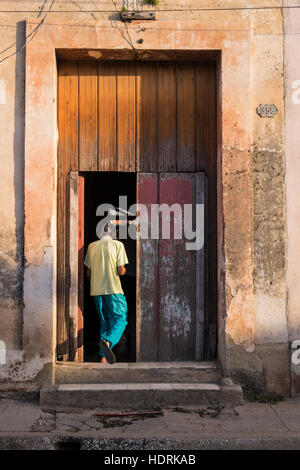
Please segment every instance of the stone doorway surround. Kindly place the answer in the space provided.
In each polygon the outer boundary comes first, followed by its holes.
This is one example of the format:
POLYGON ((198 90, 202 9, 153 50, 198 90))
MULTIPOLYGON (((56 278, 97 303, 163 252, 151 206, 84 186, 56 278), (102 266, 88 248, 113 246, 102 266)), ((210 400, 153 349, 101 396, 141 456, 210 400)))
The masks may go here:
MULTIPOLYGON (((250 92, 250 18, 241 18, 237 21, 220 21, 216 18, 207 17, 196 21, 139 22, 139 27, 146 27, 142 44, 137 43, 134 35, 134 47, 139 50, 149 50, 214 51, 219 54, 218 89, 218 140, 217 144, 218 172, 218 273, 219 296, 218 301, 218 360, 226 370, 226 336, 249 349, 254 345, 252 258, 252 217, 253 209, 251 157, 250 146, 251 123, 250 92)), ((29 380, 38 374, 44 383, 53 383, 56 341, 56 186, 58 133, 57 128, 57 80, 56 53, 58 49, 71 50, 89 49, 93 58, 98 49, 129 51, 130 47, 125 39, 126 29, 122 22, 112 33, 112 23, 107 21, 79 24, 48 19, 26 49, 26 101, 25 136, 25 252, 23 358, 25 366, 24 378, 29 380)), ((38 20, 26 21, 26 35, 36 27, 38 20)), ((127 28, 137 28, 137 23, 132 23, 127 28)))

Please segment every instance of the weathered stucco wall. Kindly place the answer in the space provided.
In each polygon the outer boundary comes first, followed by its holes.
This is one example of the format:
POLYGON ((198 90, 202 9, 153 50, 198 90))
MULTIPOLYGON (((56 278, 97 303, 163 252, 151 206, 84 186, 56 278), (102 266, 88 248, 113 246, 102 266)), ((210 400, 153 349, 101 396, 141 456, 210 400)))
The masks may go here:
MULTIPOLYGON (((300 276, 299 266, 300 260, 300 188, 299 184, 300 176, 300 135, 299 131, 300 113, 300 72, 299 49, 300 15, 300 9, 296 10, 293 9, 284 11, 284 27, 285 35, 284 46, 285 68, 285 141, 286 169, 287 207, 287 227, 288 231, 287 260, 288 268, 287 272, 288 308, 288 321, 290 340, 292 342, 300 340, 300 288, 299 290, 300 276)), ((291 386, 293 394, 300 393, 300 365, 291 363, 292 375, 292 381, 291 386)), ((284 2, 285 5, 296 5, 300 6, 300 0, 293 2, 289 1, 284 2)))
MULTIPOLYGON (((251 2, 235 1, 236 10, 168 12, 158 12, 156 22, 123 25, 114 13, 81 13, 71 12, 51 13, 27 47, 26 72, 26 152, 24 157, 24 54, 19 53, 0 64, 0 80, 5 88, 5 103, 1 105, 0 134, 4 177, 1 189, 1 266, 3 270, 3 285, 0 337, 12 351, 7 365, 0 367, 0 379, 23 380, 33 378, 44 368, 45 372, 40 374, 41 380, 52 380, 51 365, 54 359, 55 339, 55 269, 56 147, 57 141, 55 115, 56 102, 55 47, 121 48, 157 49, 222 49, 221 89, 222 93, 222 153, 219 172, 222 186, 219 196, 219 216, 223 250, 220 254, 221 279, 226 285, 220 304, 219 327, 219 357, 226 372, 249 386, 286 394, 290 392, 288 318, 286 295, 286 270, 287 266, 284 140, 284 61, 283 20, 280 0, 263 3, 275 8, 266 10, 242 10, 251 2), (260 118, 255 109, 261 103, 275 103, 280 112, 273 118, 260 118), (24 199, 24 161, 26 182, 25 271, 24 312, 22 306, 24 199), (136 41, 141 38, 145 41, 141 45, 136 41), (146 32, 136 31, 145 26, 146 32)), ((28 18, 27 35, 44 15, 38 12, 41 2, 3 2, 1 8, 32 9, 38 13, 0 14, 0 46, 2 51, 17 38, 19 45, 24 39, 24 25, 20 21, 28 18)), ((114 10, 114 3, 109 1, 83 2, 63 2, 56 0, 52 11, 83 9, 114 10)), ((290 319, 294 333, 300 330, 296 309, 294 270, 290 271, 290 319)), ((191 2, 161 1, 160 8, 207 8, 207 2, 199 0, 191 2)), ((233 8, 232 1, 209 2, 209 8, 233 8)), ((261 2, 255 1, 250 5, 261 7, 261 2)))
MULTIPOLYGON (((23 175, 24 171, 24 55, 22 51, 18 57, 1 63, 0 76, 0 130, 1 167, 0 210, 1 225, 0 230, 0 271, 1 275, 0 282, 0 339, 5 341, 7 350, 21 349, 22 327, 23 283, 23 251, 24 199, 23 175)), ((16 40, 16 28, 15 19, 10 25, 1 14, 0 45, 1 51, 16 40)))
MULTIPOLYGON (((272 392, 288 394, 290 389, 289 372, 289 359, 286 299, 286 244, 284 162, 284 78, 282 18, 280 9, 269 11, 259 11, 252 15, 251 94, 250 104, 251 108, 251 141, 253 200, 253 217, 252 246, 254 302, 253 307, 253 334, 252 343, 247 343, 237 334, 234 339, 230 334, 229 368, 234 370, 234 376, 254 388, 263 387, 272 392), (275 103, 279 110, 275 118, 261 118, 256 112, 256 107, 261 103, 275 103), (241 348, 237 349, 239 341, 241 348)), ((249 224, 245 219, 242 223, 249 224)))

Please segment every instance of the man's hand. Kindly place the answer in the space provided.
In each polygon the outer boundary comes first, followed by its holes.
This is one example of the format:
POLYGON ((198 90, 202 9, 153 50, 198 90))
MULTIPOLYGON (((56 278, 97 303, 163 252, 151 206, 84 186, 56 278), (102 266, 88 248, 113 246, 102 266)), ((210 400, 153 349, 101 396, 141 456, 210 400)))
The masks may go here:
POLYGON ((118 273, 121 277, 122 276, 126 273, 126 269, 125 266, 119 266, 118 269, 118 273))
POLYGON ((86 273, 88 278, 90 279, 91 277, 91 269, 89 268, 87 268, 86 273))

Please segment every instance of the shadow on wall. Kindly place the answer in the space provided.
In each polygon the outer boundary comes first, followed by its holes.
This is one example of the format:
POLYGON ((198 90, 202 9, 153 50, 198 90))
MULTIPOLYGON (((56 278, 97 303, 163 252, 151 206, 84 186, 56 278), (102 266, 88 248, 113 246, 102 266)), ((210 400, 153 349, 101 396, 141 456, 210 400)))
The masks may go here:
MULTIPOLYGON (((24 263, 24 224, 25 220, 24 207, 24 171, 25 165, 24 152, 25 130, 25 67, 26 47, 16 54, 15 65, 15 93, 14 116, 14 142, 13 146, 14 156, 14 180, 15 202, 15 224, 17 272, 16 275, 16 291, 13 296, 19 304, 19 321, 20 325, 19 330, 20 332, 19 337, 20 347, 22 347, 23 293, 24 263)), ((26 25, 26 21, 17 22, 16 37, 16 50, 20 50, 25 43, 26 25)))

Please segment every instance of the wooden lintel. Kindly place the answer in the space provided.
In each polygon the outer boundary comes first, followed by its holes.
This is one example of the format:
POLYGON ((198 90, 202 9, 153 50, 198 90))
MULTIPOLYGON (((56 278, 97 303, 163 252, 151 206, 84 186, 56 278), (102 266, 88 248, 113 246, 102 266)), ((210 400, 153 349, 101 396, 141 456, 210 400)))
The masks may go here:
POLYGON ((221 52, 217 50, 189 50, 185 49, 179 50, 158 49, 154 50, 150 49, 127 49, 56 49, 56 53, 57 59, 63 60, 82 61, 88 60, 91 61, 131 61, 135 60, 142 61, 191 61, 195 62, 210 61, 217 61, 221 52))

